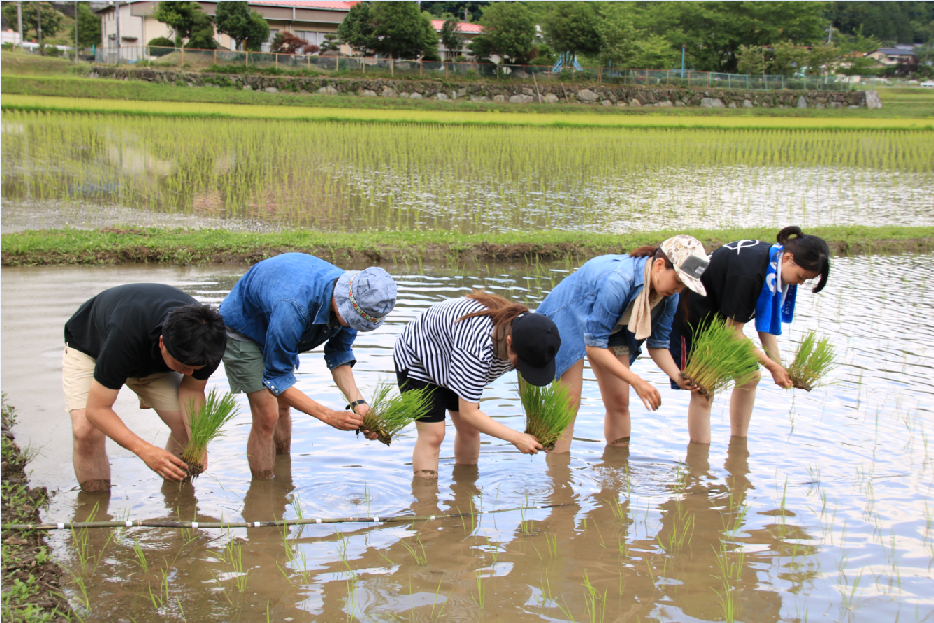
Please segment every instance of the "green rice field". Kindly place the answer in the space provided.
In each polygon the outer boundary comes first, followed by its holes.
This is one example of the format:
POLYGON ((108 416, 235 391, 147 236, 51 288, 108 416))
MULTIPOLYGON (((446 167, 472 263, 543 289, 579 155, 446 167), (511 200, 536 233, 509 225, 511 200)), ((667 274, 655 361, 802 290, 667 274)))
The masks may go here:
MULTIPOLYGON (((806 129, 814 119, 753 119, 775 123, 775 129, 721 128, 491 126, 404 122, 385 124, 255 118, 244 124, 225 119, 68 112, 5 110, 2 117, 3 231, 95 222, 95 214, 107 213, 109 222, 164 226, 180 215, 219 226, 306 227, 335 232, 441 230, 467 234, 552 230, 612 233, 680 228, 777 227, 792 222, 807 226, 926 226, 934 224, 930 188, 934 187, 934 131, 883 128, 894 120, 854 120, 848 130, 806 129)), ((391 119, 414 111, 358 111, 391 119)), ((464 117, 465 113, 417 113, 426 119, 464 117)), ((142 110, 187 107, 128 102, 142 110)), ((123 107, 123 102, 90 102, 99 106, 123 107)), ((704 123, 728 123, 725 119, 703 118, 704 123)), ((212 106, 188 105, 208 113, 212 106)), ((261 116, 268 109, 245 108, 261 116)))

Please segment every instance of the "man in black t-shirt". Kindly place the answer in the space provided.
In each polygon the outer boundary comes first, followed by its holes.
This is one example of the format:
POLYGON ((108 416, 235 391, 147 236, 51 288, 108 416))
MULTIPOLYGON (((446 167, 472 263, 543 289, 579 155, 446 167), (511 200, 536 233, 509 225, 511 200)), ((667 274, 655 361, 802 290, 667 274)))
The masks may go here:
POLYGON ((76 476, 83 491, 104 491, 110 487, 110 469, 105 446, 106 436, 138 455, 150 468, 165 479, 180 481, 187 475, 186 464, 178 457, 189 440, 187 406, 193 398, 197 409, 204 402, 206 381, 219 365, 225 349, 226 337, 224 322, 218 312, 174 287, 156 284, 132 284, 111 288, 86 301, 65 324, 65 353, 63 359, 63 385, 73 428, 73 460, 76 476), (119 389, 126 384, 139 396, 141 408, 153 408, 170 429, 171 434, 164 450, 145 441, 131 431, 113 410, 119 389))

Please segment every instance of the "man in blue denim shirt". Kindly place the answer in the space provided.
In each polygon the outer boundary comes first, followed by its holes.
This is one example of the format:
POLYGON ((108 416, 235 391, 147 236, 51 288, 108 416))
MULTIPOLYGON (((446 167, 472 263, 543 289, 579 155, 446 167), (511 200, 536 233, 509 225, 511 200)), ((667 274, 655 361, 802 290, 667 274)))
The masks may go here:
POLYGON ((356 360, 351 348, 358 331, 371 331, 380 326, 395 304, 397 289, 392 277, 383 269, 372 267, 362 271, 345 271, 313 256, 297 253, 288 253, 265 260, 252 267, 235 285, 219 308, 229 332, 223 360, 232 392, 247 392, 253 420, 247 448, 249 464, 254 478, 269 479, 273 477, 275 453, 289 453, 291 440, 290 406, 341 430, 359 430, 369 409, 356 386, 352 372, 356 360), (299 365, 299 354, 323 344, 325 362, 339 388, 351 402, 349 412, 332 410, 314 401, 296 387, 294 371, 299 365))

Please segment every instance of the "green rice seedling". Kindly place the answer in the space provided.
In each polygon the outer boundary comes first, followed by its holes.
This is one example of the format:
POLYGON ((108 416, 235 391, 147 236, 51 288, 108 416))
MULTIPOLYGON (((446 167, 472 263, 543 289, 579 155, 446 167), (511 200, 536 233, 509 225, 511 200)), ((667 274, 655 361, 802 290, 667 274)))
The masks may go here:
POLYGON ((545 387, 538 387, 524 381, 520 374, 519 379, 519 391, 521 402, 526 414, 526 433, 535 437, 547 452, 553 450, 556 442, 574 419, 575 414, 571 407, 569 395, 565 387, 556 381, 545 387))
POLYGON ((427 414, 430 407, 431 389, 412 390, 390 395, 394 386, 391 382, 380 381, 373 391, 369 412, 364 417, 363 429, 377 434, 379 441, 387 445, 391 444, 393 436, 410 424, 427 414))
POLYGON ((758 361, 753 344, 747 338, 737 335, 734 329, 726 324, 725 320, 713 315, 709 320, 701 323, 694 332, 694 346, 684 370, 681 374, 682 378, 690 381, 701 388, 701 395, 712 395, 716 392, 726 388, 731 382, 740 385, 752 379, 758 370, 758 361))
POLYGON ((834 349, 827 338, 817 338, 814 331, 810 331, 799 344, 792 365, 787 369, 795 388, 804 389, 809 392, 816 387, 820 381, 834 366, 834 349))
POLYGON ((190 420, 190 436, 189 441, 181 456, 182 460, 187 464, 189 473, 191 478, 196 477, 204 471, 204 458, 208 443, 223 434, 221 428, 238 414, 237 406, 233 394, 227 393, 222 395, 213 389, 206 397, 205 401, 201 408, 195 413, 194 399, 189 400, 188 409, 190 420))

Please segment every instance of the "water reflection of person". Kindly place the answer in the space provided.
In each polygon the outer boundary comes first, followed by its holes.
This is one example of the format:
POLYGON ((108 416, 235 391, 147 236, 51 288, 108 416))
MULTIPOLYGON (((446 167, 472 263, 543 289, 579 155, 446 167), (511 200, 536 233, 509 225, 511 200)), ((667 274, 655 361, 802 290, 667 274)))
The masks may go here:
MULTIPOLYGON (((658 506, 661 513, 661 526, 656 539, 664 547, 656 556, 668 556, 667 577, 677 582, 658 583, 657 587, 677 607, 687 615, 701 620, 712 620, 722 617, 722 607, 716 596, 717 591, 724 591, 719 562, 725 554, 727 560, 736 564, 743 545, 736 537, 742 533, 743 512, 748 490, 753 487, 749 479, 749 454, 745 437, 732 437, 724 464, 726 472, 726 487, 714 485, 709 462, 709 444, 690 443, 687 448, 683 480, 665 485, 674 495, 658 506), (680 546, 672 543, 685 534, 680 546)), ((780 617, 782 599, 780 594, 770 590, 756 590, 760 583, 755 567, 771 564, 771 555, 746 552, 738 579, 729 579, 737 610, 737 619, 748 619, 742 613, 754 613, 755 621, 777 621, 780 617)))
MULTIPOLYGON (((730 243, 711 253, 709 266, 701 278, 707 294, 688 294, 685 303, 679 306, 672 327, 670 346, 672 358, 683 370, 692 348, 692 336, 703 321, 712 315, 724 320, 744 340, 743 326, 754 318, 762 349, 755 349, 759 363, 769 371, 778 386, 787 389, 794 385, 781 361, 776 336, 783 334, 781 324, 792 322, 797 285, 819 277, 814 293, 820 292, 826 284, 830 267, 828 243, 816 236, 804 234, 799 227, 785 227, 777 236, 777 244, 754 240, 744 240, 730 243)), ((732 389, 730 406, 731 436, 747 436, 761 373, 757 371, 753 379, 732 389)), ((711 442, 710 417, 713 397, 694 392, 691 396, 688 412, 688 430, 691 442, 706 443, 711 442)))
POLYGON ((513 430, 499 423, 480 410, 479 401, 486 385, 515 368, 527 382, 537 386, 547 385, 554 377, 554 359, 561 341, 555 324, 543 315, 530 312, 527 307, 483 291, 474 291, 469 295, 435 304, 407 324, 395 342, 394 361, 399 387, 402 392, 424 389, 431 390, 431 408, 416 424, 418 434, 413 455, 413 470, 416 477, 437 478, 440 450, 445 434, 445 418, 448 411, 457 432, 454 445, 455 462, 459 465, 476 465, 479 457, 480 432, 510 442, 523 453, 534 454, 543 448, 533 436, 513 430))
MULTIPOLYGON (((628 388, 633 387, 647 409, 654 411, 662 404, 658 390, 630 370, 644 342, 654 363, 675 382, 690 390, 690 385, 680 380, 679 371, 668 350, 671 325, 681 292, 687 287, 703 294, 703 287, 698 278, 708 263, 702 243, 689 236, 679 234, 657 245, 640 247, 625 255, 607 255, 592 259, 557 285, 541 304, 538 311, 554 320, 560 331, 562 342, 557 358, 557 376, 568 391, 575 411, 580 407, 585 356, 589 361, 599 384, 605 410, 604 430, 607 443, 614 445, 629 444, 631 429, 628 388)), ((569 452, 573 435, 573 422, 555 445, 554 452, 569 452)))

